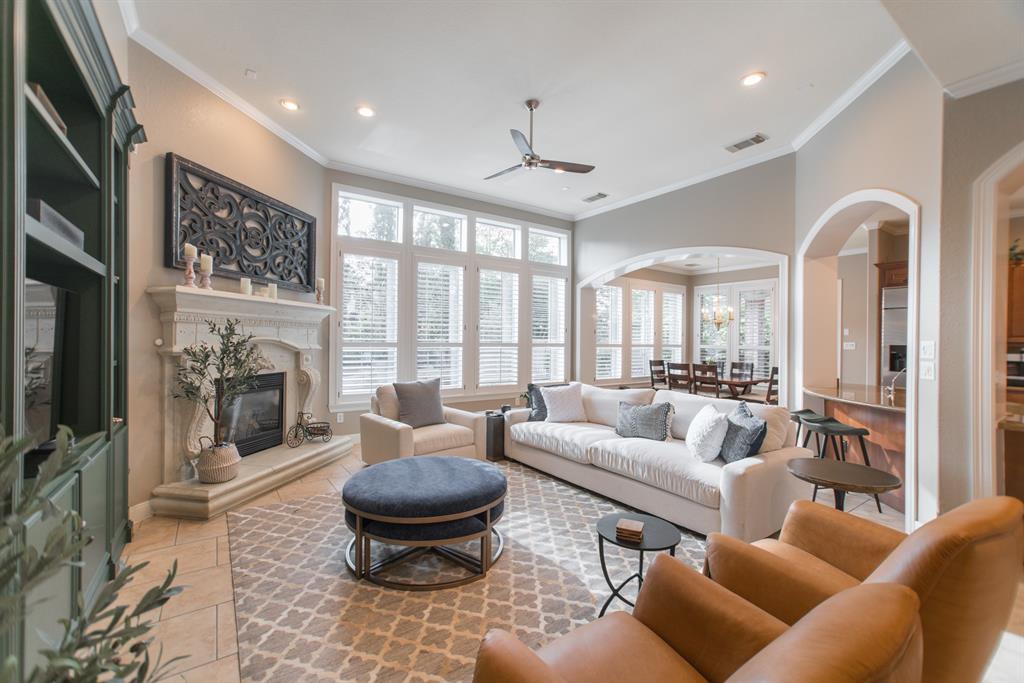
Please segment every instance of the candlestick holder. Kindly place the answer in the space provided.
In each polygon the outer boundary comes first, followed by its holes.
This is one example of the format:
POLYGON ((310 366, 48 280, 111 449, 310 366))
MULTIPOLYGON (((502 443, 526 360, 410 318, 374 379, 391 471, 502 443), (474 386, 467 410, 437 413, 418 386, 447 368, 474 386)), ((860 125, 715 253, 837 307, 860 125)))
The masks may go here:
POLYGON ((317 286, 315 291, 316 301, 317 304, 323 304, 323 287, 317 286))
POLYGON ((195 279, 195 273, 194 264, 197 259, 193 257, 184 257, 185 263, 184 286, 196 288, 195 279))
POLYGON ((209 272, 200 271, 200 282, 199 287, 203 289, 212 290, 211 279, 211 273, 209 272))

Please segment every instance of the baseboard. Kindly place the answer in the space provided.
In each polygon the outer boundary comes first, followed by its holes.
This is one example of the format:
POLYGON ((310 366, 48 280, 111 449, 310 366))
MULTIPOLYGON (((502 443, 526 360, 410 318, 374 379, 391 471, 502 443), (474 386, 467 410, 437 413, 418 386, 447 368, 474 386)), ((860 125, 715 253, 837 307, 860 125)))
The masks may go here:
POLYGON ((153 512, 149 499, 143 502, 129 507, 129 520, 133 523, 137 524, 153 516, 153 512))

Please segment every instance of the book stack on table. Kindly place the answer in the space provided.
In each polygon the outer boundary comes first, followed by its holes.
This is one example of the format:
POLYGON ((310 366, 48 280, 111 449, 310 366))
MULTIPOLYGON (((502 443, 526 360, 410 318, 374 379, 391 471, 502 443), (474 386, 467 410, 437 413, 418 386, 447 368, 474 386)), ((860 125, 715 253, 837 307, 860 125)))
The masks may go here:
POLYGON ((644 522, 630 519, 620 519, 616 525, 616 536, 618 540, 640 543, 642 541, 644 522))

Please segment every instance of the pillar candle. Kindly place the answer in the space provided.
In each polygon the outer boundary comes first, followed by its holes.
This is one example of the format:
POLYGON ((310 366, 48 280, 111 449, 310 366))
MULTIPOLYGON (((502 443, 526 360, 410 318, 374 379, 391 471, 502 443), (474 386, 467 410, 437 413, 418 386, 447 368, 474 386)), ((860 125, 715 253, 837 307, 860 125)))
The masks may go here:
POLYGON ((321 278, 316 278, 316 288, 322 291, 325 289, 325 282, 324 278, 320 277, 321 278))
POLYGON ((212 255, 208 254, 202 254, 200 257, 200 272, 207 273, 211 273, 213 268, 213 264, 212 255))
POLYGON ((274 299, 278 299, 277 284, 268 284, 268 292, 269 298, 274 299))
POLYGON ((186 243, 183 248, 183 254, 184 258, 193 260, 197 258, 197 248, 194 244, 186 243))
POLYGON ((240 278, 240 293, 247 295, 252 295, 252 284, 250 278, 240 278))

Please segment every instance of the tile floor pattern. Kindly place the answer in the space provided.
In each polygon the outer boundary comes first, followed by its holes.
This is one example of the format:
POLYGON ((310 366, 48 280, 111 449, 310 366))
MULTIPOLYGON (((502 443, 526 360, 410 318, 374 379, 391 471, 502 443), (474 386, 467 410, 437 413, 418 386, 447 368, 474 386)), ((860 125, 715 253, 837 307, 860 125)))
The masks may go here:
MULTIPOLYGON (((175 683, 235 683, 240 681, 234 593, 232 582, 226 515, 203 522, 154 517, 137 526, 133 542, 126 547, 125 556, 131 564, 149 560, 149 565, 122 594, 125 601, 133 601, 160 580, 174 561, 178 562, 178 583, 189 587, 160 610, 154 635, 157 647, 161 648, 165 660, 181 655, 188 657, 174 666, 169 680, 175 683)), ((351 455, 239 507, 235 511, 268 506, 338 492, 350 475, 362 467, 357 448, 351 455)), ((984 679, 988 683, 1022 683, 1024 677, 1024 592, 1024 586, 1018 593, 1008 629, 993 663, 984 679)), ((849 494, 846 508, 853 514, 901 528, 903 516, 885 505, 880 517, 867 497, 849 494)), ((817 499, 821 504, 832 505, 831 491, 822 491, 817 499)))

